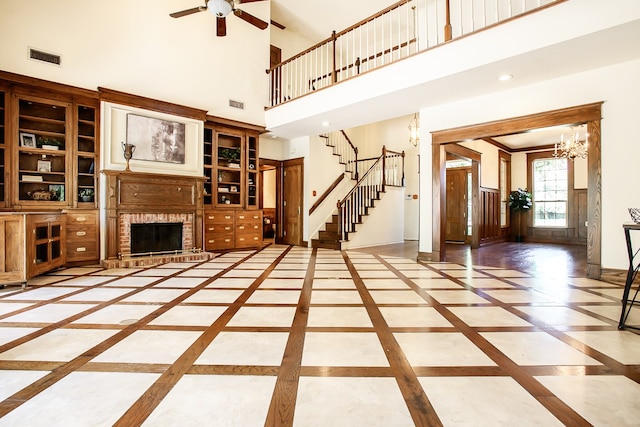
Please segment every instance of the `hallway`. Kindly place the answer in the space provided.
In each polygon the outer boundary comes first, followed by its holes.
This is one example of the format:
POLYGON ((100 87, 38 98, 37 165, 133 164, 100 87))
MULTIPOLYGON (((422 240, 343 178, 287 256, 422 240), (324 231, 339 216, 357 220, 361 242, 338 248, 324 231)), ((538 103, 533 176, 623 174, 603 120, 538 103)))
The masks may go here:
MULTIPOLYGON (((573 276, 568 269, 549 268, 553 275, 540 275, 507 267, 482 265, 476 262, 418 264, 409 256, 388 255, 384 247, 373 254, 362 251, 334 251, 275 245, 262 250, 225 253, 205 263, 166 264, 148 268, 106 270, 96 267, 71 268, 33 279, 25 292, 14 286, 0 291, 0 426, 121 426, 144 425, 297 426, 564 425, 631 426, 640 419, 640 335, 617 329, 622 286, 573 276)), ((635 307, 630 324, 640 325, 640 312, 635 307)))

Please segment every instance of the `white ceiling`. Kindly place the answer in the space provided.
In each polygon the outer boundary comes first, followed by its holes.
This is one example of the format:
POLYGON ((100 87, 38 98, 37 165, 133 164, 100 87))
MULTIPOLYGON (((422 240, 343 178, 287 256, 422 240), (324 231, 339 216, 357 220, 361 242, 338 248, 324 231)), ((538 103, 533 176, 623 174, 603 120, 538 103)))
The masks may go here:
POLYGON ((287 28, 287 30, 295 32, 313 43, 319 42, 330 37, 333 30, 340 31, 378 12, 395 3, 396 0, 271 0, 271 19, 287 28))

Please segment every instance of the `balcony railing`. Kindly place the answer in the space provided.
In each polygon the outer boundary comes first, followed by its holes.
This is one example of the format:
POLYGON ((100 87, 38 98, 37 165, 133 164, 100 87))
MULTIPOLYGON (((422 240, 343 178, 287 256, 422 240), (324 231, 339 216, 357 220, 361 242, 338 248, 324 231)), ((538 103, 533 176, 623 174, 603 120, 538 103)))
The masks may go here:
POLYGON ((330 37, 268 70, 270 85, 269 108, 292 100, 418 53, 452 40, 567 0, 403 0, 340 32, 334 32, 330 37))

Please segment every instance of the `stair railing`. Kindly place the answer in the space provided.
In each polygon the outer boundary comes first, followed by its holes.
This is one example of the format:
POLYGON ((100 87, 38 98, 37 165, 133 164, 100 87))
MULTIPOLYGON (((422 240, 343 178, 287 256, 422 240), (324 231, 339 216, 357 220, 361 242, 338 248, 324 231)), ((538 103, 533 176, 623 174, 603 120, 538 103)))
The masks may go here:
POLYGON ((404 152, 397 152, 388 150, 383 145, 381 156, 375 159, 373 163, 344 198, 337 203, 338 217, 338 230, 341 240, 348 240, 348 233, 355 231, 355 225, 361 223, 362 217, 368 213, 368 209, 372 207, 374 200, 379 199, 380 193, 384 192, 387 185, 394 186, 404 186, 404 152))
POLYGON ((267 70, 270 84, 268 108, 273 107, 323 89, 397 61, 465 36, 563 2, 568 0, 432 0, 428 2, 415 0, 401 0, 381 11, 339 32, 333 31, 330 37, 267 70))
POLYGON ((333 148, 333 154, 339 157, 339 162, 345 166, 345 172, 350 173, 353 179, 358 179, 358 149, 351 141, 343 129, 338 132, 334 132, 321 136, 326 139, 326 145, 333 148))

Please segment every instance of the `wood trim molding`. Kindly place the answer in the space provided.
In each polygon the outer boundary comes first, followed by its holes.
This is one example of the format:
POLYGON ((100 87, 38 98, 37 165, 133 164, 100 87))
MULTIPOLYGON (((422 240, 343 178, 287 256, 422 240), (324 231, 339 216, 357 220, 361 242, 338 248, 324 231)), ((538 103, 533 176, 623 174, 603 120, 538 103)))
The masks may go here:
POLYGON ((439 144, 459 142, 466 140, 481 139, 487 137, 495 137, 544 127, 564 125, 577 125, 600 119, 602 102, 595 103, 523 116, 455 128, 433 132, 433 144, 439 144))
POLYGON ((220 117, 208 115, 206 115, 207 122, 210 122, 215 125, 222 125, 256 131, 260 133, 265 133, 267 129, 263 126, 248 123, 220 117))
POLYGON ((206 120, 207 111, 172 103, 135 95, 106 88, 100 86, 98 89, 101 100, 148 110, 168 114, 204 121, 206 120))
POLYGON ((25 94, 42 97, 45 91, 47 97, 59 100, 68 101, 74 100, 80 102, 84 99, 92 100, 96 101, 99 97, 99 93, 95 91, 36 78, 8 72, 0 70, 0 87, 5 86, 25 94))

